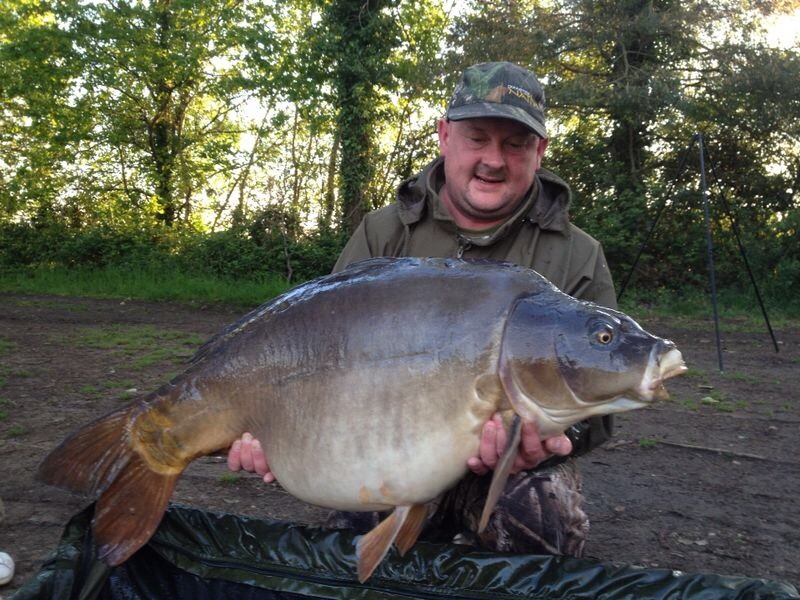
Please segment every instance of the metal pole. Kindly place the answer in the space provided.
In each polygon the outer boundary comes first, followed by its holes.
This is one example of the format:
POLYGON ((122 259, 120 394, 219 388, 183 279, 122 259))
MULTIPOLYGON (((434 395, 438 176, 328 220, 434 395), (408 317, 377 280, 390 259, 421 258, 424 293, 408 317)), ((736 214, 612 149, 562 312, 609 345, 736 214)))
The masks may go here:
POLYGON ((704 158, 704 146, 702 133, 696 133, 699 145, 701 179, 701 183, 704 211, 704 216, 706 232, 709 278, 710 283, 712 300, 719 368, 720 372, 724 371, 721 345, 717 298, 715 272, 713 257, 713 247, 710 222, 710 215, 704 158))
MULTIPOLYGON (((761 310, 767 329, 772 341, 775 352, 779 353, 779 346, 775 334, 773 330, 755 278, 746 255, 744 246, 742 242, 737 221, 724 194, 720 191, 719 196, 723 202, 723 206, 731 222, 731 227, 741 256, 761 310)), ((721 188, 720 179, 716 171, 715 164, 709 151, 708 156, 711 172, 717 181, 717 185, 721 188)))

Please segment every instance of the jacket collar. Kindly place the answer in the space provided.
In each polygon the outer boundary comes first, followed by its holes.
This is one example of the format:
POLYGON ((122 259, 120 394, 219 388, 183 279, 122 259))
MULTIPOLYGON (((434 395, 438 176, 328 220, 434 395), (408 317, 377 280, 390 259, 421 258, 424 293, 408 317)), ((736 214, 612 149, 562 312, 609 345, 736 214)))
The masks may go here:
MULTIPOLYGON (((518 211, 488 235, 478 236, 473 242, 482 245, 487 245, 502 237, 520 221, 526 221, 537 224, 540 228, 566 234, 569 224, 568 210, 571 200, 571 192, 567 184, 555 174, 545 169, 539 169, 531 190, 518 211)), ((438 192, 444 182, 443 158, 439 157, 430 163, 418 174, 402 183, 398 189, 399 218, 404 225, 410 226, 422 220, 426 210, 442 225, 457 231, 455 224, 447 210, 441 204, 438 192)))

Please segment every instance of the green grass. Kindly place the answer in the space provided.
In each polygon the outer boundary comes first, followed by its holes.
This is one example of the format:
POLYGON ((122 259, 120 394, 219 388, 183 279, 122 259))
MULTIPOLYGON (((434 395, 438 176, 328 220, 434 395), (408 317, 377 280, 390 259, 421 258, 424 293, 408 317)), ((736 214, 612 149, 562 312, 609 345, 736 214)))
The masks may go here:
POLYGON ((258 305, 287 290, 291 287, 283 278, 274 276, 250 280, 234 280, 155 267, 138 269, 115 267, 101 269, 86 269, 42 268, 4 273, 0 280, 0 291, 35 294, 50 294, 68 296, 87 296, 111 298, 130 298, 177 301, 194 305, 213 303, 252 307, 258 305))
POLYGON ((640 448, 645 448, 643 449, 652 448, 657 445, 657 441, 653 439, 649 438, 640 438, 638 443, 640 448))
MULTIPOLYGON (((95 349, 115 351, 130 359, 130 366, 135 369, 143 369, 147 367, 168 362, 181 363, 190 357, 205 338, 196 334, 182 331, 163 329, 149 325, 111 325, 98 327, 88 327, 81 330, 75 342, 76 346, 95 349)), ((95 386, 87 386, 86 393, 95 393, 101 390, 95 386)))
POLYGON ((683 378, 698 378, 707 376, 707 371, 703 369, 692 367, 688 367, 686 371, 682 375, 683 378))
POLYGON ((243 478, 241 475, 234 473, 226 473, 219 476, 218 481, 223 485, 232 485, 237 483, 243 478))
MULTIPOLYGON (((620 309, 637 319, 645 322, 650 318, 668 318, 676 325, 685 324, 697 319, 707 319, 711 327, 710 331, 713 336, 713 311, 710 295, 697 290, 681 291, 653 291, 645 289, 633 289, 626 292, 620 303, 620 309)), ((769 340, 763 316, 752 291, 720 290, 718 297, 718 306, 720 321, 721 333, 746 332, 766 335, 769 340)), ((766 311, 773 329, 795 325, 800 317, 800 302, 782 297, 771 299, 765 296, 766 311)))
POLYGON ((729 379, 733 381, 745 383, 757 383, 761 380, 759 378, 751 374, 737 371, 730 371, 722 374, 721 373, 722 377, 729 379))
POLYGON ((129 389, 124 389, 126 390, 121 391, 118 396, 118 400, 123 402, 127 402, 131 400, 141 393, 139 391, 133 392, 127 390, 129 389))
POLYGON ((16 347, 16 343, 12 341, 6 340, 0 337, 0 355, 6 354, 12 352, 16 347))
POLYGON ((6 432, 6 437, 10 439, 18 437, 25 434, 26 430, 22 426, 18 425, 11 425, 6 432))

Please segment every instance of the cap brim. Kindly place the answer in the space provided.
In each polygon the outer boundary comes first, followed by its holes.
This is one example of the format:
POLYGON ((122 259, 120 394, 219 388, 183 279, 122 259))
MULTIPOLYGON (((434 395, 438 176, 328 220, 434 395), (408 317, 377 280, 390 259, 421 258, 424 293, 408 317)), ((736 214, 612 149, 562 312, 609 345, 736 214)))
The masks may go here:
POLYGON ((483 103, 474 103, 448 109, 446 116, 449 119, 455 121, 476 118, 507 118, 518 122, 526 126, 543 139, 548 137, 545 126, 534 118, 524 110, 516 106, 505 104, 481 102, 483 103))

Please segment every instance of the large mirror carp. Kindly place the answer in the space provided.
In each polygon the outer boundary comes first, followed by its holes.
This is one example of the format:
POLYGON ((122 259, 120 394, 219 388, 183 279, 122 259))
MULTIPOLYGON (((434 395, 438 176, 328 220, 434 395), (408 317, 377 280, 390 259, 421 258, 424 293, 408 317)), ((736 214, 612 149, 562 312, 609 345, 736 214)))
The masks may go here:
POLYGON ((155 391, 75 432, 47 456, 38 471, 41 481, 78 492, 99 495, 93 525, 99 558, 117 566, 148 541, 157 527, 180 474, 194 458, 223 450, 248 430, 261 440, 279 484, 297 498, 320 506, 349 511, 396 510, 358 542, 359 578, 365 581, 394 542, 403 553, 414 544, 425 520, 425 505, 455 484, 466 472, 466 460, 477 453, 481 428, 497 410, 513 416, 511 442, 497 467, 484 514, 485 523, 506 478, 518 446, 515 439, 522 421, 534 421, 545 438, 589 417, 638 408, 666 395, 663 380, 686 370, 680 353, 672 343, 649 334, 625 314, 566 296, 534 271, 507 263, 473 262, 448 259, 376 258, 296 287, 253 311, 202 346, 185 372, 155 391))

